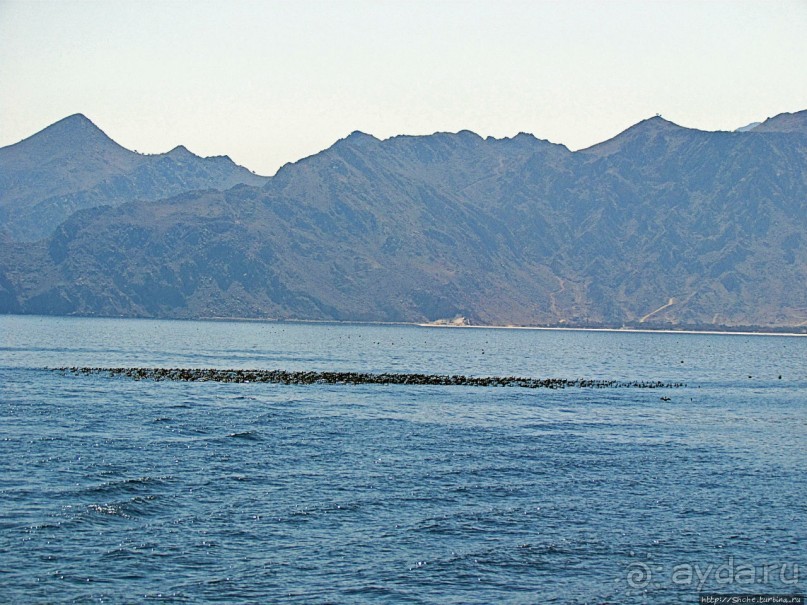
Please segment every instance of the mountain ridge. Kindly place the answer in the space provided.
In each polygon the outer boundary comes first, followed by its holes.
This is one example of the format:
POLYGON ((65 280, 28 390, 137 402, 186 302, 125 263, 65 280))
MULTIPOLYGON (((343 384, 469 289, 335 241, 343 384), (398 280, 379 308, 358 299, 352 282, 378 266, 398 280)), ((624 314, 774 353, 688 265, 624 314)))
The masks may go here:
POLYGON ((769 118, 762 123, 752 129, 752 132, 788 132, 807 133, 807 110, 789 113, 785 112, 769 118))
POLYGON ((732 133, 692 130, 652 118, 610 139, 608 153, 576 152, 530 135, 499 140, 466 132, 381 139, 355 132, 321 152, 287 165, 259 186, 241 185, 225 190, 187 191, 171 198, 82 210, 60 225, 51 237, 36 243, 0 243, 0 312, 160 317, 249 317, 267 319, 430 322, 464 317, 471 324, 600 327, 756 327, 797 329, 807 321, 807 292, 791 285, 807 282, 807 136, 797 131, 732 133))
POLYGON ((122 147, 83 114, 73 114, 14 144, 0 149, 0 223, 6 238, 22 241, 32 241, 48 235, 75 211, 95 206, 124 203, 138 199, 154 200, 184 191, 209 188, 220 189, 243 183, 258 184, 267 180, 237 165, 228 156, 199 157, 181 145, 163 154, 140 154, 122 147))

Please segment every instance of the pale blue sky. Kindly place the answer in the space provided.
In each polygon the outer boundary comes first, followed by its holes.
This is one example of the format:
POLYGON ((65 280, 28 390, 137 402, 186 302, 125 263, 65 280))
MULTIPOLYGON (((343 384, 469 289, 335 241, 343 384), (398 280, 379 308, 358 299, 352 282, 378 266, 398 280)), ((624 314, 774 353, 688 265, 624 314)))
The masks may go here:
POLYGON ((807 0, 767 1, 473 1, 150 1, 0 0, 0 146, 11 144, 72 113, 84 113, 121 145, 147 153, 164 152, 181 143, 201 156, 226 154, 259 174, 273 174, 280 165, 320 151, 355 129, 380 137, 470 129, 483 135, 512 136, 523 130, 577 150, 608 138, 656 112, 681 125, 708 130, 728 130, 786 111, 807 110, 807 0))

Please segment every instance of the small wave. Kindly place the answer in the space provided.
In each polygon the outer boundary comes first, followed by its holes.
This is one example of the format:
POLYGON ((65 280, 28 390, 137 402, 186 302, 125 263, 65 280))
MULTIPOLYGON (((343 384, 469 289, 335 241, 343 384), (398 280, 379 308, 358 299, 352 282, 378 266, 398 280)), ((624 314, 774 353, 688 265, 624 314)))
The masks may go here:
POLYGON ((133 478, 111 481, 107 481, 97 485, 85 488, 81 491, 91 494, 101 494, 134 493, 142 492, 145 489, 149 489, 156 485, 161 485, 168 482, 173 478, 169 476, 159 477, 142 476, 144 477, 133 478))
POLYGON ((110 504, 92 504, 87 506, 88 511, 105 515, 127 517, 120 505, 110 504))
POLYGON ((157 496, 147 495, 149 496, 136 496, 124 502, 112 502, 100 504, 93 504, 87 505, 86 510, 91 514, 109 517, 118 517, 124 519, 130 519, 145 516, 150 513, 150 510, 157 496))
POLYGON ((226 435, 227 438, 240 439, 244 440, 255 441, 260 440, 260 437, 256 431, 243 431, 241 432, 236 432, 230 433, 226 435))

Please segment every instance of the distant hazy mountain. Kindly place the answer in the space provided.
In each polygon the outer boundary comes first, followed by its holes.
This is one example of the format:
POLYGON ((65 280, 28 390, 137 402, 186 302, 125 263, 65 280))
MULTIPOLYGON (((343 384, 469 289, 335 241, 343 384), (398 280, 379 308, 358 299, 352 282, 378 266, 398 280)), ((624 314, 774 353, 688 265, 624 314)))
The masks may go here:
POLYGON ((736 129, 735 128, 735 132, 747 132, 752 130, 761 124, 761 122, 753 122, 743 126, 736 129))
POLYGON ((165 154, 143 155, 125 149, 109 138, 84 115, 75 114, 16 144, 0 149, 0 223, 7 238, 23 241, 36 240, 51 234, 55 228, 77 210, 104 205, 115 205, 136 200, 154 200, 192 190, 207 189, 225 189, 238 184, 260 185, 266 180, 235 164, 227 157, 200 158, 181 146, 165 154))
POLYGON ((47 241, 0 244, 0 312, 177 317, 246 317, 395 321, 430 321, 463 317, 475 324, 695 327, 735 326, 794 327, 807 323, 807 133, 803 112, 770 119, 751 132, 705 132, 683 128, 657 117, 639 123, 609 141, 578 152, 524 134, 508 139, 482 138, 470 132, 381 140, 356 132, 319 154, 286 166, 261 187, 241 186, 224 191, 192 192, 164 200, 90 209, 73 214, 47 241))

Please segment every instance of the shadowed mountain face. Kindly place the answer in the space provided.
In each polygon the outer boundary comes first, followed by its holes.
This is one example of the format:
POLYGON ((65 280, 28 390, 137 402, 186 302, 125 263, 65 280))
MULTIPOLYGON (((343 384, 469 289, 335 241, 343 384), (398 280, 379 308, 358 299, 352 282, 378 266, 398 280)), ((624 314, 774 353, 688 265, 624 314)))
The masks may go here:
POLYGON ((621 326, 796 326, 807 321, 807 131, 791 118, 788 127, 738 133, 694 131, 655 117, 637 124, 611 140, 577 153, 524 134, 506 140, 484 139, 470 132, 381 140, 356 132, 311 158, 286 166, 261 187, 241 186, 224 191, 189 192, 169 199, 90 209, 75 213, 46 240, 28 244, 6 242, 0 258, 0 311, 7 312, 175 317, 253 317, 389 321, 428 321, 461 317, 482 324, 621 326))
POLYGON ((260 185, 266 180, 235 164, 227 157, 201 158, 181 147, 160 155, 141 155, 123 148, 108 137, 85 116, 75 114, 16 144, 0 149, 0 223, 7 238, 19 241, 33 241, 50 235, 56 227, 77 210, 104 205, 114 205, 137 200, 154 200, 192 190, 207 189, 224 189, 240 184, 260 185))

